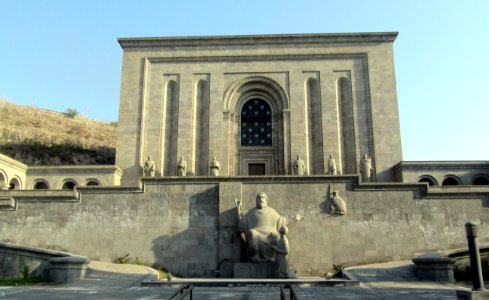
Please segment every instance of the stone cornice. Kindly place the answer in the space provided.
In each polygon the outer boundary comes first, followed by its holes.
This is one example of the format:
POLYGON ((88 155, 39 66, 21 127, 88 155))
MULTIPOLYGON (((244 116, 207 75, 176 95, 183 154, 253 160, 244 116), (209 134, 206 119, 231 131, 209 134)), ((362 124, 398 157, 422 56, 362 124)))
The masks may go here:
POLYGON ((24 172, 27 170, 28 166, 14 159, 2 154, 0 154, 0 165, 6 165, 6 166, 17 169, 23 172, 24 172))
POLYGON ((214 62, 239 62, 262 61, 267 62, 274 61, 297 60, 314 60, 337 59, 345 59, 366 58, 367 53, 354 52, 356 53, 342 53, 320 54, 299 54, 277 55, 230 55, 226 56, 222 55, 208 56, 191 56, 153 57, 148 57, 147 60, 151 63, 169 63, 207 62, 205 63, 214 62))
POLYGON ((443 169, 451 168, 454 169, 489 169, 489 161, 402 161, 394 167, 397 170, 401 169, 406 170, 414 170, 443 169))
POLYGON ((114 173, 120 175, 124 173, 118 166, 114 165, 72 165, 74 166, 68 165, 63 165, 61 166, 29 166, 27 171, 28 175, 37 174, 45 174, 54 173, 52 174, 61 173, 94 173, 92 172, 101 173, 114 173))
POLYGON ((359 43, 392 43, 396 38, 399 32, 374 32, 372 33, 332 33, 310 34, 294 34, 272 35, 241 35, 219 36, 195 36, 173 37, 158 37, 136 38, 119 38, 118 41, 123 49, 130 48, 159 47, 183 47, 206 46, 261 45, 308 44, 323 44, 346 43, 352 44, 359 43))

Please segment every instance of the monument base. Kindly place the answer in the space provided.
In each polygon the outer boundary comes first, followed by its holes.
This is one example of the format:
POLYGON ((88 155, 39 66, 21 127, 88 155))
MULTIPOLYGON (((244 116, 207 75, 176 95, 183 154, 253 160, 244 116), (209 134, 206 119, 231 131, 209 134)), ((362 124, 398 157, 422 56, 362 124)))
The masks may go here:
POLYGON ((489 292, 488 290, 476 291, 465 291, 457 290, 457 299, 470 300, 489 299, 489 292))
POLYGON ((262 262, 258 263, 234 263, 233 270, 234 278, 276 278, 275 268, 275 264, 272 262, 262 262))

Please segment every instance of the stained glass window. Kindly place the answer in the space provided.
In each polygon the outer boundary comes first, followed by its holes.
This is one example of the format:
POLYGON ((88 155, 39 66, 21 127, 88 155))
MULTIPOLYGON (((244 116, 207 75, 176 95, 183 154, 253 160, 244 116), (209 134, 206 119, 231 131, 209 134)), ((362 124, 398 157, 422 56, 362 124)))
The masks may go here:
POLYGON ((241 146, 271 146, 272 144, 271 110, 269 105, 264 101, 259 99, 254 99, 247 101, 242 110, 241 117, 241 146))

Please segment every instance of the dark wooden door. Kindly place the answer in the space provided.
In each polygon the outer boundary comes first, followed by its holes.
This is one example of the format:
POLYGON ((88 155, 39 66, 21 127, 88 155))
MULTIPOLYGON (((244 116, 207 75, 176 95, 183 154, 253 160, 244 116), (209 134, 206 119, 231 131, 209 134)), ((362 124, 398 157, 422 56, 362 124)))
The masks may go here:
POLYGON ((265 164, 249 164, 248 167, 248 175, 265 175, 265 164))

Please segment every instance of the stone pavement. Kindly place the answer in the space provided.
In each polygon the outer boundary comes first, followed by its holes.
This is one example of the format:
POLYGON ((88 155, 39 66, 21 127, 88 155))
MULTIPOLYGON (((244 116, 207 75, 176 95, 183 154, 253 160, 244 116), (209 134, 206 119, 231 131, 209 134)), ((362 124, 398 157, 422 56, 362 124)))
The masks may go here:
MULTIPOLYGON (((136 299, 142 300, 159 299, 167 299, 177 287, 140 287, 140 282, 155 278, 156 274, 154 270, 143 266, 125 265, 97 262, 93 262, 89 264, 90 271, 88 277, 84 280, 78 282, 55 285, 44 285, 9 287, 0 287, 0 299, 7 299, 11 300, 24 299, 30 300, 39 299, 136 299)), ((345 273, 352 278, 361 282, 360 286, 307 287, 302 285, 296 288, 300 299, 394 299, 398 300, 409 299, 456 299, 456 289, 463 289, 452 284, 418 281, 413 274, 414 265, 409 261, 367 265, 346 269, 345 273)), ((216 299, 280 299, 279 287, 249 286, 247 287, 197 287, 193 293, 193 299, 205 300, 216 299)))

